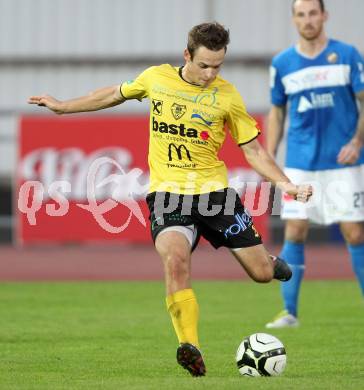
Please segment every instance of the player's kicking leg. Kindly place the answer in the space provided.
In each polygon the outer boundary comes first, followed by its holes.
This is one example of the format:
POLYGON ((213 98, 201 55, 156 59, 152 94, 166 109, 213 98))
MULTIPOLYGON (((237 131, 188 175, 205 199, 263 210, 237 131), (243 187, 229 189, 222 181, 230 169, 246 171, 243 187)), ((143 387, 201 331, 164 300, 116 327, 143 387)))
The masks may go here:
MULTIPOLYGON (((292 271, 288 264, 282 259, 276 256, 268 255, 263 245, 236 250, 232 250, 232 252, 245 269, 252 279, 258 282, 268 282, 273 278, 285 283, 290 280, 292 276, 292 271), (273 273, 269 278, 269 267, 273 268, 273 273)), ((267 327, 276 328, 274 327, 297 326, 298 322, 296 318, 287 312, 283 312, 275 318, 272 323, 266 325, 267 327)))
POLYGON ((288 264, 282 259, 273 255, 269 255, 263 245, 259 243, 259 245, 243 248, 238 248, 230 249, 233 254, 246 271, 251 278, 257 282, 265 283, 266 282, 270 282, 273 278, 284 282, 289 280, 292 276, 292 272, 288 264))
POLYGON ((291 279, 292 275, 292 271, 289 265, 284 260, 279 257, 271 255, 270 256, 273 262, 274 273, 273 278, 283 282, 289 281, 291 279))

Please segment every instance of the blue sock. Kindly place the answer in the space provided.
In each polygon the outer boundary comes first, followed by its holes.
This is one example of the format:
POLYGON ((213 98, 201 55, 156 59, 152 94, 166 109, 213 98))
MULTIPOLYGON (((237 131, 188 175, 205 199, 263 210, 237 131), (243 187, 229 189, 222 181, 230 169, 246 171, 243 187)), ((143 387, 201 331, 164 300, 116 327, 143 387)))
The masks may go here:
POLYGON ((356 245, 352 245, 348 244, 347 246, 350 254, 351 255, 352 265, 353 269, 355 273, 359 283, 362 291, 363 296, 364 294, 364 244, 356 245))
POLYGON ((281 282, 281 291, 284 302, 285 308, 291 315, 297 316, 297 306, 300 287, 301 283, 304 273, 304 243, 296 243, 286 240, 279 256, 286 261, 290 266, 292 270, 292 278, 287 282, 281 282))

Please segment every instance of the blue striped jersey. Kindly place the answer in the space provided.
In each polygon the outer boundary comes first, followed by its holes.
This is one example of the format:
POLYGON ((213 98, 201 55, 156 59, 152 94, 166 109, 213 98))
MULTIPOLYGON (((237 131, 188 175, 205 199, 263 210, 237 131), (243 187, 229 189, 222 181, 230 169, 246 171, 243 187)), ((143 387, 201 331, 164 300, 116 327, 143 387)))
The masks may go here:
MULTIPOLYGON (((343 168, 344 166, 337 163, 337 156, 342 146, 349 142, 356 130, 359 112, 355 94, 364 90, 364 61, 356 49, 352 46, 336 40, 329 40, 326 48, 314 58, 307 57, 300 53, 296 47, 289 48, 273 58, 270 70, 271 98, 272 105, 281 106, 288 104, 289 122, 287 137, 286 163, 287 167, 313 171, 318 170, 343 168)), ((360 158, 356 165, 364 163, 364 149, 360 158)))

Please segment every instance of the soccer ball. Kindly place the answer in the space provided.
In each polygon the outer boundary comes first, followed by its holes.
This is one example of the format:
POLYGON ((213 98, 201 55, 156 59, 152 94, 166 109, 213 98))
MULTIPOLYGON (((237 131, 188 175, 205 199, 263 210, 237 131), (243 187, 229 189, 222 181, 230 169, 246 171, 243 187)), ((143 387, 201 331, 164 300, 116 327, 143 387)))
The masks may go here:
POLYGON ((286 364, 286 352, 283 343, 278 339, 270 334, 262 333, 255 333, 244 339, 239 346, 236 355, 236 360, 238 369, 241 375, 246 376, 275 376, 279 375, 284 371, 286 364))

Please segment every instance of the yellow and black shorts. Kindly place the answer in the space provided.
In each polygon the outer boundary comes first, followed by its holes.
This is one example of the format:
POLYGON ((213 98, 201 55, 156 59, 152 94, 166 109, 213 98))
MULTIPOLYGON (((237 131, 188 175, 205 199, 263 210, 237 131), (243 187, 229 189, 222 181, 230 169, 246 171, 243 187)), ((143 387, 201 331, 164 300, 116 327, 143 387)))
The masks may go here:
POLYGON ((216 248, 223 246, 231 249, 249 247, 261 244, 262 240, 260 235, 254 226, 252 218, 248 212, 244 207, 239 196, 233 188, 226 188, 221 190, 199 195, 186 195, 167 192, 154 192, 147 195, 147 202, 150 212, 150 224, 153 241, 155 241, 158 234, 167 227, 176 226, 189 226, 194 225, 197 229, 198 234, 196 240, 194 240, 193 249, 197 246, 198 241, 201 236, 207 240, 216 248))

